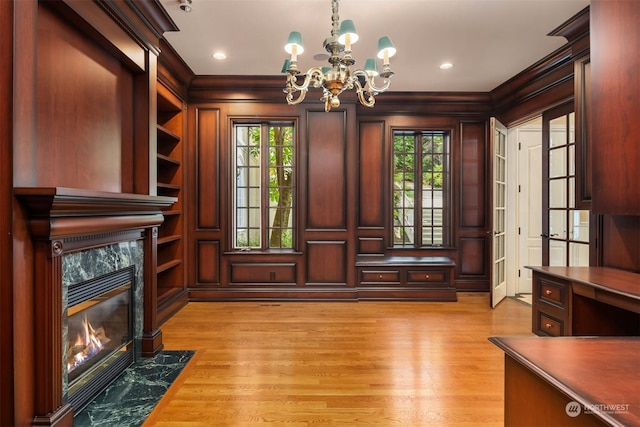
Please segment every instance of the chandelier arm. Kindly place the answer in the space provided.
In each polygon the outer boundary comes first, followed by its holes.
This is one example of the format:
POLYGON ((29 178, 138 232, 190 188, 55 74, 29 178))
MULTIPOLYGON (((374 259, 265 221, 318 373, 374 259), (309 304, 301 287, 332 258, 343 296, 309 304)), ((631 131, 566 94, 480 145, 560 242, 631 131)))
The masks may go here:
POLYGON ((372 77, 368 82, 369 86, 373 91, 376 95, 385 91, 390 87, 390 79, 387 78, 383 79, 383 84, 381 87, 377 87, 374 83, 374 78, 372 77))
POLYGON ((324 77, 321 68, 315 67, 310 69, 306 72, 304 81, 300 86, 296 82, 296 74, 289 74, 287 81, 287 87, 291 87, 295 91, 299 91, 308 90, 309 85, 312 85, 317 88, 320 87, 322 81, 324 77))
POLYGON ((307 92, 307 88, 302 90, 296 91, 288 91, 286 95, 286 100, 289 105, 293 105, 301 103, 305 98, 307 92), (292 95, 296 92, 300 92, 299 93, 298 97, 294 99, 294 95, 292 95))
POLYGON ((365 91, 357 78, 354 82, 354 87, 355 85, 357 95, 361 104, 367 107, 374 107, 375 101, 374 94, 368 91, 365 91), (365 95, 368 94, 368 97, 365 95))
POLYGON ((379 87, 375 85, 375 78, 363 70, 359 69, 353 72, 352 75, 356 76, 360 76, 364 77, 366 82, 365 86, 368 86, 371 92, 375 95, 379 94, 387 90, 390 86, 390 78, 384 78, 382 86, 379 87))

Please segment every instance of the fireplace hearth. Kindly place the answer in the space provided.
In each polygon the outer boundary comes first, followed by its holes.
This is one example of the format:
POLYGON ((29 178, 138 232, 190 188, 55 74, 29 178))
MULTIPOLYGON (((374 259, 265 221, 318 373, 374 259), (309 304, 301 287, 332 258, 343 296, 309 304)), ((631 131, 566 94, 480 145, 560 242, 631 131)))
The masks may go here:
POLYGON ((135 361, 134 343, 134 311, 135 267, 131 266, 105 275, 69 286, 68 291, 68 304, 66 322, 67 345, 64 349, 68 382, 68 400, 76 414, 112 381, 135 361))

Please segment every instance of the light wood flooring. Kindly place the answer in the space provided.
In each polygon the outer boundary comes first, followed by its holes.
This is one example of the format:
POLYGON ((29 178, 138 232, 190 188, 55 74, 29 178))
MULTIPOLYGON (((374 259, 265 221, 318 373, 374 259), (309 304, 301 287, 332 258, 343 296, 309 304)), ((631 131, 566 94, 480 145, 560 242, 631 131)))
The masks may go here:
POLYGON ((489 295, 482 293, 459 293, 459 302, 346 302, 190 303, 161 327, 166 350, 197 350, 195 355, 149 417, 143 426, 342 426, 499 426, 503 424, 503 385, 504 353, 486 339, 491 336, 531 335, 531 307, 508 297, 493 310, 489 308, 489 295))

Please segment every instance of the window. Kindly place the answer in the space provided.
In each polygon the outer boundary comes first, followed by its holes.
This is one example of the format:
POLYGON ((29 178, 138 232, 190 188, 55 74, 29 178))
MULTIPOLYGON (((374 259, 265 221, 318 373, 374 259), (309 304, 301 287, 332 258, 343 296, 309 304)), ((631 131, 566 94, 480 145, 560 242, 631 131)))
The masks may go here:
POLYGON ((393 132, 393 246, 398 247, 424 247, 443 246, 449 244, 449 179, 449 133, 444 131, 403 131, 393 132))
POLYGON ((234 249, 293 249, 294 243, 293 211, 295 204, 294 178, 295 174, 294 131, 293 123, 267 122, 268 123, 235 124, 233 137, 234 163, 235 174, 233 207, 234 211, 232 244, 234 249))

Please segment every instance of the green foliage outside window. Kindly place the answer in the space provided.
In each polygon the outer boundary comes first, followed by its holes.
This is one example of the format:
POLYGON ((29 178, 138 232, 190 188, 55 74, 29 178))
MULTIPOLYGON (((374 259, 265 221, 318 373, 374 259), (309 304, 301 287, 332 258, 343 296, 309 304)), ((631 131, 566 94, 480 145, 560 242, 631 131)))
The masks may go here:
POLYGON ((237 125, 235 137, 236 157, 236 183, 235 202, 236 210, 234 247, 263 249, 270 248, 281 248, 292 249, 294 241, 292 219, 292 212, 294 204, 294 181, 295 169, 294 130, 291 123, 262 123, 264 124, 237 125), (248 141, 242 142, 242 135, 245 135, 248 141), (248 149, 241 147, 242 143, 249 145, 248 149))
POLYGON ((442 245, 446 237, 445 232, 446 187, 447 183, 448 133, 440 131, 395 131, 393 139, 393 240, 395 246, 408 246, 413 247, 442 245))

